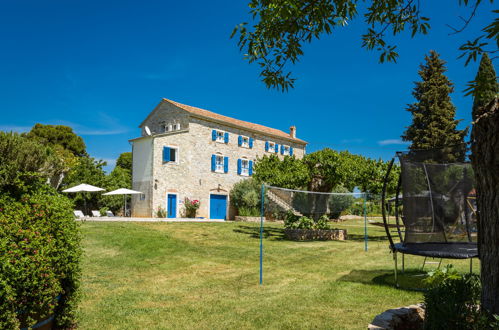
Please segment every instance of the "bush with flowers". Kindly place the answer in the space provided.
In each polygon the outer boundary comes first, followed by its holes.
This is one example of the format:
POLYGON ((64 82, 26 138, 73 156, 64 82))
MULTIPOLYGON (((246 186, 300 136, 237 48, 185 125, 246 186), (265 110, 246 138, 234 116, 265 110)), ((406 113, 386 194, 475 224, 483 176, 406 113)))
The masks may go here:
POLYGON ((21 189, 15 193, 3 191, 0 195, 0 329, 26 328, 54 314, 55 327, 63 329, 73 328, 75 324, 76 303, 79 297, 80 269, 79 265, 81 254, 79 227, 72 214, 73 204, 67 197, 60 194, 47 185, 40 182, 39 184, 21 189))
POLYGON ((200 201, 194 199, 192 200, 187 197, 184 199, 185 215, 188 218, 194 218, 196 217, 196 213, 200 206, 200 201))

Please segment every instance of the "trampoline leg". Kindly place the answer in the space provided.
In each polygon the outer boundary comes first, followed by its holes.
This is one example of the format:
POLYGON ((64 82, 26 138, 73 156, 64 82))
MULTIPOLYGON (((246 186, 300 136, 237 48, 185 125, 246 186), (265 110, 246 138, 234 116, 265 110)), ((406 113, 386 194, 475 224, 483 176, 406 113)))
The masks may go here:
POLYGON ((402 273, 405 274, 405 255, 403 252, 402 257, 402 273))
POLYGON ((473 258, 470 258, 470 275, 473 271, 473 262, 472 264, 473 258))
POLYGON ((394 274, 395 284, 396 288, 399 288, 397 272, 398 268, 397 261, 397 251, 393 252, 394 256, 394 264, 395 268, 394 269, 394 274))
POLYGON ((439 262, 437 270, 438 268, 439 270, 442 262, 442 257, 439 262))
POLYGON ((422 272, 424 269, 425 265, 427 258, 428 257, 425 257, 423 263, 421 270, 422 272))

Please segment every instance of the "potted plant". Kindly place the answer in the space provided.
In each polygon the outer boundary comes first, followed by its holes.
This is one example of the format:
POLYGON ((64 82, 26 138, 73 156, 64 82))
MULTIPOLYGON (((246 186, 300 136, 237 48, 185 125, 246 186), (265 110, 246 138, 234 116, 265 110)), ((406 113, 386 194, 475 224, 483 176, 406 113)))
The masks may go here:
POLYGON ((184 200, 185 212, 186 217, 189 218, 194 218, 196 217, 196 213, 200 206, 200 201, 198 200, 190 200, 187 196, 184 200))

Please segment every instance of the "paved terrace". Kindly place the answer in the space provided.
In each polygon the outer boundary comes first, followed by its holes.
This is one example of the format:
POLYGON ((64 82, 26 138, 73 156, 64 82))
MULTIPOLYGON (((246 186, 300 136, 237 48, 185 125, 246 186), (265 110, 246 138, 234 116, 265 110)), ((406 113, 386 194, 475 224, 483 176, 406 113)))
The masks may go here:
POLYGON ((76 221, 82 221, 105 222, 186 222, 205 223, 209 223, 226 222, 225 220, 215 219, 203 219, 181 218, 155 218, 121 217, 84 217, 82 218, 77 218, 76 221))

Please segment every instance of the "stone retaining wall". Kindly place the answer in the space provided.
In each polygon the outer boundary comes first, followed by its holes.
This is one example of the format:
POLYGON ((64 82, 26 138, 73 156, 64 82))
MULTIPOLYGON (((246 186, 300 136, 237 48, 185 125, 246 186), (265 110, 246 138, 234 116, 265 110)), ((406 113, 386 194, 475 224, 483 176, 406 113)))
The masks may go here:
POLYGON ((285 229, 284 232, 286 238, 292 240, 302 241, 307 240, 347 240, 347 231, 340 229, 285 229))

